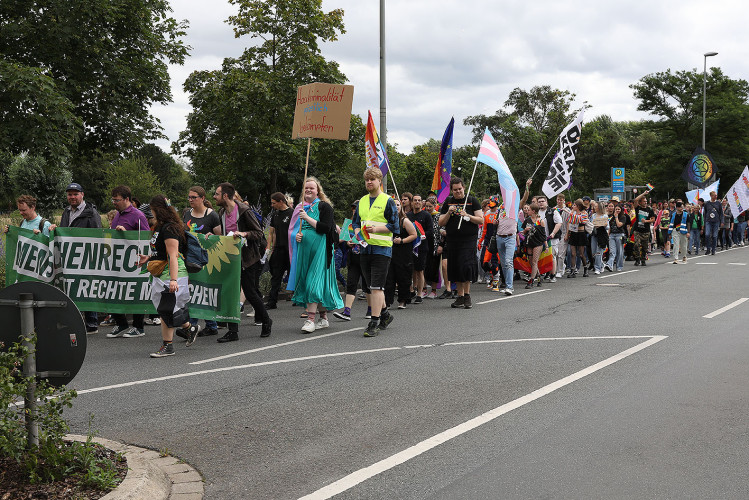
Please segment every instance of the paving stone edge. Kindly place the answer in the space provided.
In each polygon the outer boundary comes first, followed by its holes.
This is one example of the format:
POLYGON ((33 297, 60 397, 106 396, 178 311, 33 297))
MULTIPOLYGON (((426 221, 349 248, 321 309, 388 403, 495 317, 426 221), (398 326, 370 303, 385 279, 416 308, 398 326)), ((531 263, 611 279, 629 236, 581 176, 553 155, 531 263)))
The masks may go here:
MULTIPOLYGON (((126 477, 119 486, 99 500, 139 500, 143 499, 156 500, 201 500, 204 495, 204 485, 202 477, 198 471, 189 465, 170 455, 163 456, 156 451, 97 437, 93 441, 111 450, 123 454, 127 462, 128 470, 126 477)), ((67 440, 85 442, 88 437, 81 435, 71 435, 66 436, 67 440)))

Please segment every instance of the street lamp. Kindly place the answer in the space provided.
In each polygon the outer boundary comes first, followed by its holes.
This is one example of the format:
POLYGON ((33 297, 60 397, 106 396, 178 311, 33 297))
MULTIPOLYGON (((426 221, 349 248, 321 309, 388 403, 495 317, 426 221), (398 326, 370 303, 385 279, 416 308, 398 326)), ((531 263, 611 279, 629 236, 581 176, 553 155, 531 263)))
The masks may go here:
POLYGON ((702 129, 702 149, 704 150, 706 145, 705 142, 705 132, 706 110, 706 61, 707 57, 715 56, 719 53, 715 52, 708 52, 704 54, 703 80, 703 106, 702 129))

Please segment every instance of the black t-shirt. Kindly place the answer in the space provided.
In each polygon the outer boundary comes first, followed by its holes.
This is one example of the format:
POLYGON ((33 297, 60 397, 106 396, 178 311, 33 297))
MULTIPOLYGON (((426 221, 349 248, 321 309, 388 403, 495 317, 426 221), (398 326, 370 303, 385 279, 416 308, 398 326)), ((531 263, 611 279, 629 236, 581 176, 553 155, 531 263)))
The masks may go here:
MULTIPOLYGON (((546 235, 544 226, 536 225, 530 217, 526 217, 522 224, 522 228, 531 227, 531 229, 526 239, 528 247, 534 247, 541 246, 545 243, 546 239, 546 235)), ((544 218, 539 219, 544 223, 546 222, 544 218)))
POLYGON ((159 226, 155 229, 150 242, 152 260, 168 260, 168 256, 166 248, 165 240, 170 239, 176 239, 179 243, 179 252, 184 253, 186 242, 183 235, 178 234, 172 225, 167 226, 159 226))
POLYGON ((627 229, 630 224, 630 219, 628 215, 624 212, 620 212, 618 216, 618 221, 624 224, 620 227, 618 226, 614 215, 610 216, 609 220, 610 234, 619 234, 626 233, 627 229))
POLYGON ((288 249, 288 233, 290 222, 293 212, 293 208, 287 208, 286 210, 278 211, 273 214, 270 226, 273 227, 275 232, 275 239, 274 248, 281 248, 288 249))
POLYGON ((203 217, 196 217, 192 214, 192 210, 188 208, 183 214, 183 220, 186 224, 191 232, 203 234, 213 234, 213 228, 221 225, 221 221, 217 213, 211 209, 206 210, 206 212, 203 217))
POLYGON ((636 220, 634 230, 638 232, 649 233, 651 223, 642 223, 643 220, 653 219, 655 215, 653 210, 649 207, 644 207, 637 206, 635 209, 635 214, 636 220))
MULTIPOLYGON (((476 241, 480 224, 476 224, 470 221, 463 220, 459 230, 458 226, 461 216, 457 213, 453 213, 450 217, 445 227, 447 234, 448 241, 453 242, 461 242, 476 241)), ((465 202, 465 198, 457 200, 453 196, 449 196, 442 205, 440 212, 442 214, 447 214, 449 210, 450 206, 456 206, 458 211, 462 210, 465 202)), ((478 200, 473 196, 469 196, 466 208, 466 212, 471 215, 481 210, 481 206, 478 200)))

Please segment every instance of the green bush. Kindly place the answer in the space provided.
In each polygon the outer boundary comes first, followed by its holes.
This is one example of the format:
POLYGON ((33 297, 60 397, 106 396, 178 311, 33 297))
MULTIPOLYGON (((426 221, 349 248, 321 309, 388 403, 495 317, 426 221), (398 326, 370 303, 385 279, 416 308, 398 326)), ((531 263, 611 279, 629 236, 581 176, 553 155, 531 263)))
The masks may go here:
MULTIPOLYGON (((90 429, 86 443, 69 443, 63 440, 70 428, 63 416, 63 409, 72 407, 72 401, 77 395, 74 390, 53 387, 43 380, 37 380, 36 391, 37 403, 36 414, 39 431, 39 447, 29 449, 27 445, 27 434, 25 424, 26 410, 22 403, 31 379, 23 376, 22 367, 29 349, 18 342, 8 348, 0 342, 0 456, 11 458, 24 467, 28 474, 29 481, 33 483, 54 481, 77 474, 83 484, 102 489, 110 489, 117 485, 116 466, 110 461, 97 459, 90 429)), ((31 343, 34 347, 36 340, 35 336, 31 343)))

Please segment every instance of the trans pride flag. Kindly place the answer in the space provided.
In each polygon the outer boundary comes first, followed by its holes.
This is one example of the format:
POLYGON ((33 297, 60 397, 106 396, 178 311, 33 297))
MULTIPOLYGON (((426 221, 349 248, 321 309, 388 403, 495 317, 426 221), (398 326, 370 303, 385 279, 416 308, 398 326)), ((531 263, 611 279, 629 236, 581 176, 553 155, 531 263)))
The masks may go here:
POLYGON ((450 193, 450 182, 452 170, 452 146, 453 140, 454 118, 451 118, 442 139, 438 160, 435 169, 431 190, 437 193, 438 203, 443 203, 450 193))
POLYGON ((505 161, 495 141, 491 135, 487 126, 483 137, 477 161, 489 166, 497 171, 505 212, 508 218, 517 220, 519 209, 519 199, 520 201, 519 189, 510 170, 505 161))
POLYGON ((389 169, 389 161, 384 147, 379 137, 370 111, 368 111, 368 118, 365 135, 365 140, 367 167, 377 167, 381 170, 383 177, 386 176, 389 169))

